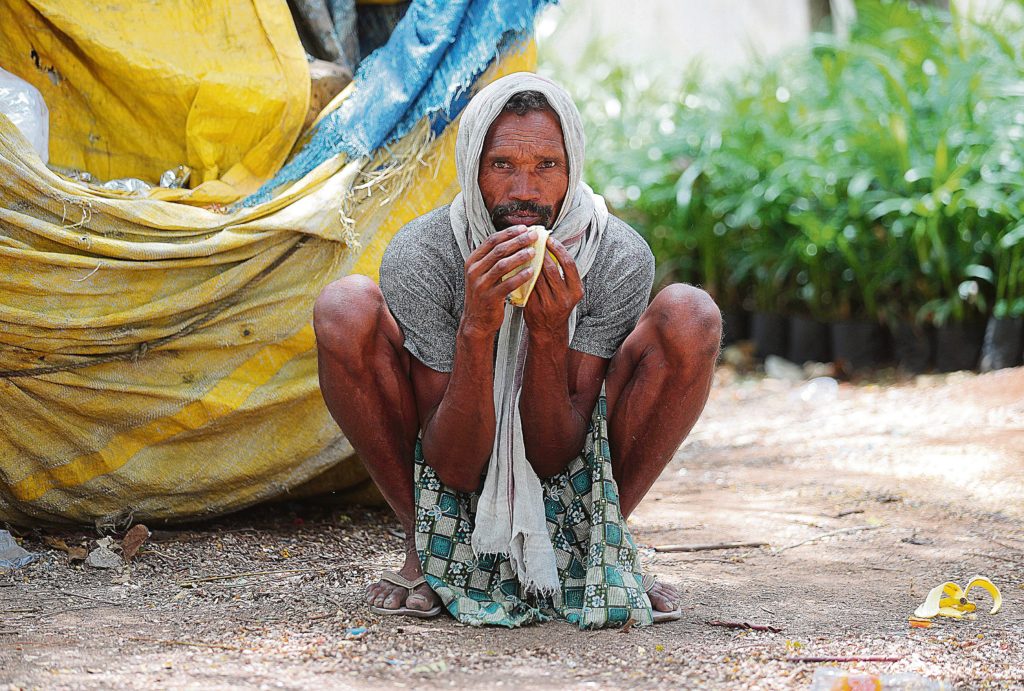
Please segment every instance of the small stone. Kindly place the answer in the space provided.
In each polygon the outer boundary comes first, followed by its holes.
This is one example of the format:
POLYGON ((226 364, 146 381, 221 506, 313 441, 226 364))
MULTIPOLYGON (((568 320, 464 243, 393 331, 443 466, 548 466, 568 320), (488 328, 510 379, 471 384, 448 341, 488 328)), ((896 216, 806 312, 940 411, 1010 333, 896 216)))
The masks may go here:
POLYGON ((90 552, 85 562, 90 567, 101 569, 111 569, 120 568, 123 564, 121 557, 105 546, 100 546, 90 552))

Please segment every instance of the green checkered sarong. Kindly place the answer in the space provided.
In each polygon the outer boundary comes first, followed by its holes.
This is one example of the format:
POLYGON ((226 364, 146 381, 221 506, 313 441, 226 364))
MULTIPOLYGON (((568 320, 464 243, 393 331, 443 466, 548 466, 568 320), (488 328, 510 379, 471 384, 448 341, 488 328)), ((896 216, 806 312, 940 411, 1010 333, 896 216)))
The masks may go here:
POLYGON ((548 530, 554 549, 562 591, 555 598, 525 594, 506 556, 476 555, 470 545, 479 494, 459 492, 445 487, 424 460, 419 442, 415 451, 416 546, 426 581, 457 620, 466 624, 514 627, 560 617, 584 629, 623 625, 631 618, 637 626, 652 624, 651 602, 644 591, 637 547, 620 512, 617 486, 612 474, 606 422, 607 407, 603 391, 592 417, 584 449, 562 473, 542 482, 548 530))

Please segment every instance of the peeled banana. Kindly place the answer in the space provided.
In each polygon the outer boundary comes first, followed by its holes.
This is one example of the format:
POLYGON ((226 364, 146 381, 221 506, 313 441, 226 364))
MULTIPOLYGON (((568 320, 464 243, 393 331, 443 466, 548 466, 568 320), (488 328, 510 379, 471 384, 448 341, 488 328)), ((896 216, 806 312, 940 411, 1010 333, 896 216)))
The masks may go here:
POLYGON ((974 587, 979 587, 987 591, 993 600, 993 606, 989 614, 995 614, 999 612, 1002 602, 1001 594, 996 586, 987 578, 980 576, 975 576, 969 582, 966 588, 962 588, 954 582, 947 582, 933 588, 929 593, 924 603, 915 610, 914 617, 918 619, 929 619, 936 616, 944 616, 958 619, 976 610, 976 605, 967 599, 968 592, 974 587))
POLYGON ((528 230, 536 231, 537 237, 533 245, 535 253, 531 261, 518 267, 504 276, 501 280, 506 280, 528 267, 532 270, 530 279, 509 294, 509 303, 519 307, 523 307, 532 293, 541 271, 546 251, 546 243, 551 231, 541 226, 531 226, 528 230))

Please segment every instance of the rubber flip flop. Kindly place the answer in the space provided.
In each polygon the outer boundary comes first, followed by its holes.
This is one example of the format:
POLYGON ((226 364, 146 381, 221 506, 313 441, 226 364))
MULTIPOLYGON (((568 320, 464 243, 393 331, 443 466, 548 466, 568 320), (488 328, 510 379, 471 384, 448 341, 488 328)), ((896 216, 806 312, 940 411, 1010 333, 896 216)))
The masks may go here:
MULTIPOLYGON (((390 609, 372 605, 368 608, 375 613, 385 615, 401 615, 424 619, 433 618, 439 615, 445 608, 439 604, 428 610, 420 610, 403 606, 398 608, 390 609)), ((381 575, 381 580, 403 588, 407 589, 406 599, 412 594, 414 589, 426 582, 423 576, 411 581, 396 572, 386 571, 381 575)))
MULTIPOLYGON (((675 621, 681 619, 681 610, 678 608, 672 611, 664 612, 652 608, 653 620, 655 624, 675 621)), ((642 587, 647 594, 652 590, 658 579, 652 574, 644 574, 642 581, 642 587)))

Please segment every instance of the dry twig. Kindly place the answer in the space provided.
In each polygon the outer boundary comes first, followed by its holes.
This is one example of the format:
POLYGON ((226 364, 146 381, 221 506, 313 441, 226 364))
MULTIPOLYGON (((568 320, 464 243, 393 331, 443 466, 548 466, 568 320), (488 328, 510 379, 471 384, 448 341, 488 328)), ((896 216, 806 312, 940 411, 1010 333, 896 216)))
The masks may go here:
POLYGON ((752 624, 745 622, 737 622, 717 620, 711 620, 706 622, 707 625, 735 629, 739 629, 757 631, 762 631, 774 633, 781 633, 783 629, 767 625, 762 625, 752 624))
POLYGON ((821 662, 896 662, 902 660, 904 656, 894 656, 890 657, 882 656, 808 656, 804 657, 779 657, 774 659, 783 661, 806 663, 821 662))
POLYGON ((863 525, 826 532, 799 542, 773 550, 772 554, 777 555, 788 550, 808 544, 823 539, 834 536, 876 529, 882 526, 863 525))
POLYGON ((834 515, 836 519, 845 517, 851 515, 858 514, 862 514, 866 512, 862 509, 851 509, 842 511, 834 515))
POLYGON ((323 572, 325 569, 283 569, 281 570, 275 570, 244 572, 226 575, 214 576, 178 581, 177 585, 183 587, 199 583, 212 582, 246 577, 270 575, 283 574, 292 574, 318 572, 323 572))
POLYGON ((112 606, 120 606, 121 603, 114 602, 93 597, 86 595, 65 591, 57 591, 61 594, 70 597, 80 598, 105 605, 112 606))
POLYGON ((756 548, 769 545, 767 542, 759 541, 753 541, 751 542, 729 542, 705 544, 694 544, 690 545, 680 544, 673 544, 657 546, 653 547, 654 551, 668 553, 675 552, 693 552, 723 550, 743 548, 756 548))
POLYGON ((1007 549, 1017 552, 1024 552, 1021 548, 1011 545, 1005 543, 995 539, 989 538, 990 541, 1007 549))

